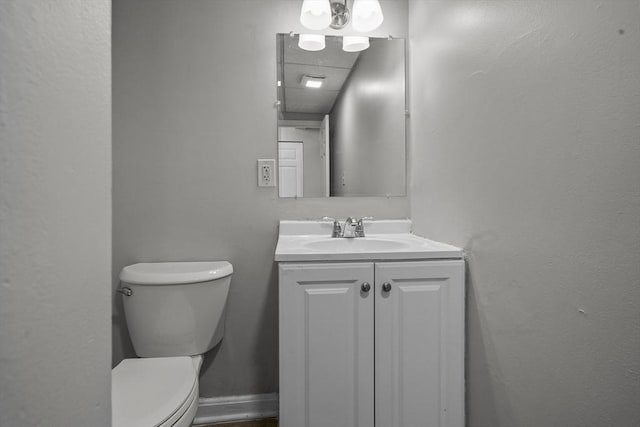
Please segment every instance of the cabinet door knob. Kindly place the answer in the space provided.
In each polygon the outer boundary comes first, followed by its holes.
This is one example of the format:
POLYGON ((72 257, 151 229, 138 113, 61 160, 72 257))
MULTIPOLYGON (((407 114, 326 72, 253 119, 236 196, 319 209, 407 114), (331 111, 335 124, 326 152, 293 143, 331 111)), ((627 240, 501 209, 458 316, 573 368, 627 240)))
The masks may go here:
POLYGON ((390 292, 392 286, 391 285, 389 282, 386 282, 382 284, 382 288, 383 292, 387 292, 386 293, 390 292))
POLYGON ((365 293, 368 293, 370 291, 371 287, 369 283, 365 282, 361 284, 361 291, 365 293))

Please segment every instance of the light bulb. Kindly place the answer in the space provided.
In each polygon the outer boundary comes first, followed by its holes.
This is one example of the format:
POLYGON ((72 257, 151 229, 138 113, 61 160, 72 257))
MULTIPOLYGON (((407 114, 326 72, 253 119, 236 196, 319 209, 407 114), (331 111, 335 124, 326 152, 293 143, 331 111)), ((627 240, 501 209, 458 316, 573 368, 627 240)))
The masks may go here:
POLYGON ((325 49, 325 36, 318 34, 300 34, 299 36, 298 45, 300 48, 309 51, 317 51, 325 49))
POLYGON ((382 23, 384 18, 382 12, 381 7, 378 0, 354 0, 352 24, 355 31, 364 32, 372 31, 379 27, 382 23))
POLYGON ((366 49, 370 46, 368 37, 356 36, 343 36, 343 51, 350 52, 358 52, 366 49))
POLYGON ((329 0, 304 0, 301 10, 300 19, 301 24, 307 28, 313 30, 318 30, 323 29, 329 26, 331 22, 331 13, 329 0))

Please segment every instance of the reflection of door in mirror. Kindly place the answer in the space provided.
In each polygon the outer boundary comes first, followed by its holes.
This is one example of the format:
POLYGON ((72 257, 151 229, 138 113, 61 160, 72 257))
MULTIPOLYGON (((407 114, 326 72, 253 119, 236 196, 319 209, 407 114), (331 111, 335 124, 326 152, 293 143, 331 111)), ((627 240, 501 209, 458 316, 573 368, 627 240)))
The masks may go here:
POLYGON ((279 175, 279 197, 303 197, 303 142, 278 142, 278 149, 279 175))
POLYGON ((326 176, 327 172, 328 126, 328 118, 324 121, 304 124, 294 126, 278 126, 279 184, 287 187, 279 191, 280 197, 325 197, 329 190, 326 184, 328 180, 326 176))

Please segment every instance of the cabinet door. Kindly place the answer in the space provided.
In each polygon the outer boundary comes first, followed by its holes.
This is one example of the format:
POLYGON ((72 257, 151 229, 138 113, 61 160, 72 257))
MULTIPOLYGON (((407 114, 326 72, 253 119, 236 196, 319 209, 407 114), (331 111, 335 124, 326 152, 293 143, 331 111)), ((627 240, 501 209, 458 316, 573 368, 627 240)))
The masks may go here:
POLYGON ((279 287, 280 411, 280 427, 372 427, 374 423, 374 377, 373 308, 373 263, 315 264, 281 264, 279 270, 279 287), (363 292, 360 286, 368 282, 372 289, 368 292, 363 292))
POLYGON ((459 261, 398 262, 375 263, 375 290, 376 317, 375 322, 375 378, 376 384, 375 413, 376 427, 464 427, 464 263, 459 261), (392 287, 387 293, 383 289, 383 284, 388 284, 392 287))

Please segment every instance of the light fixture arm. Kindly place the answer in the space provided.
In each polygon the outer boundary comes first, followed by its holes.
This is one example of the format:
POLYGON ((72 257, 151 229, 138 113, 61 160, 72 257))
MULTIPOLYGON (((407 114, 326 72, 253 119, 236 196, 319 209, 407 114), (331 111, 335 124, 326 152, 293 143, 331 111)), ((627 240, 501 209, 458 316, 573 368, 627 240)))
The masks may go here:
POLYGON ((330 0, 331 16, 331 22, 330 27, 334 29, 341 29, 347 25, 350 21, 350 11, 347 5, 347 0, 330 0))

